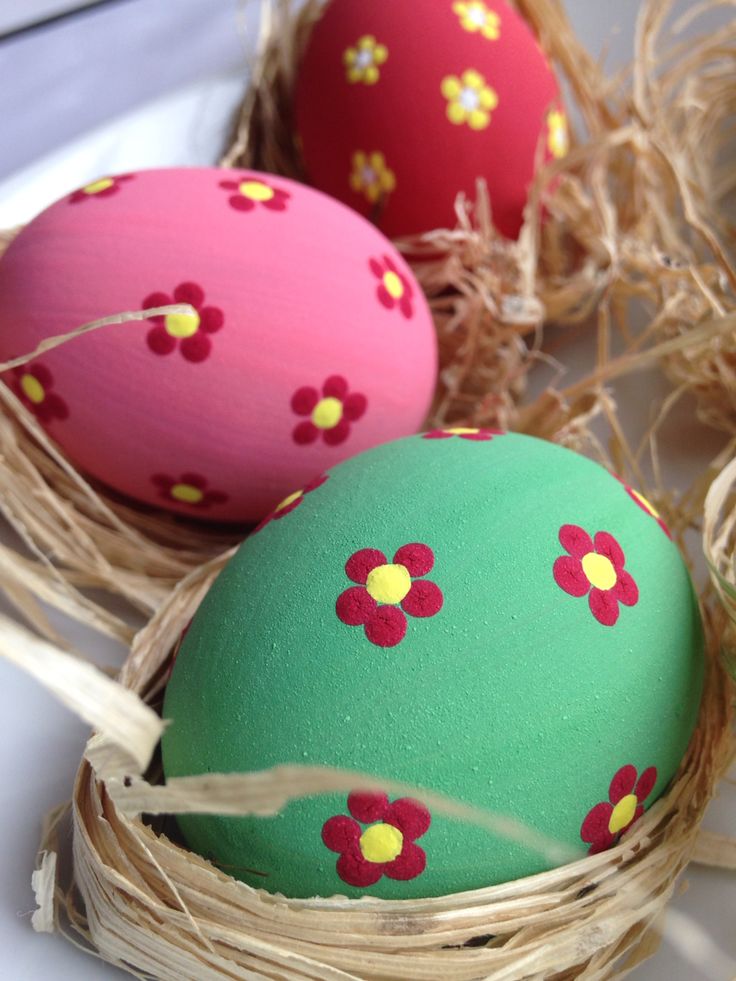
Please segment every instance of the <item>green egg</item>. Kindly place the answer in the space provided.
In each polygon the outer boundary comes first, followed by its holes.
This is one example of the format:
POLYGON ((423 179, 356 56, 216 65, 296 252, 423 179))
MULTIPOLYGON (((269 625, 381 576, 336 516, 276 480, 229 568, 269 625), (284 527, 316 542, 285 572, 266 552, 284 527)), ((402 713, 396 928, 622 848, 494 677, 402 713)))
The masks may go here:
MULTIPOLYGON (((323 764, 366 772, 431 790, 516 820, 582 855, 611 847, 667 788, 686 750, 696 722, 704 668, 702 624, 688 571, 664 524, 647 501, 595 463, 567 449, 526 436, 465 429, 436 431, 379 446, 340 464, 288 499, 248 538, 214 584, 192 622, 168 685, 163 716, 172 721, 162 741, 166 777, 215 772, 257 771, 285 763, 323 764)), ((483 887, 542 871, 551 864, 537 849, 433 812, 420 800, 354 789, 352 794, 327 794, 291 802, 277 818, 183 815, 178 821, 191 848, 253 886, 295 897, 328 896, 429 897, 483 887)))

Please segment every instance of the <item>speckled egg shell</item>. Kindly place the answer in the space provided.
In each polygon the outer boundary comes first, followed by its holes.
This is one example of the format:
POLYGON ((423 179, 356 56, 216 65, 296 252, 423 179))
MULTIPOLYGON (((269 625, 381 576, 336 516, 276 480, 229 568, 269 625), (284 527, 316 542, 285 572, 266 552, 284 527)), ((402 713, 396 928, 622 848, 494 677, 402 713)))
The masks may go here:
POLYGON ((568 148, 567 125, 555 77, 534 35, 518 14, 503 0, 412 0, 411 4, 389 0, 332 0, 310 35, 297 78, 295 101, 297 129, 306 170, 313 184, 376 220, 380 228, 390 237, 456 225, 455 200, 461 190, 474 201, 477 177, 487 179, 495 223, 506 236, 516 237, 537 158, 563 157, 568 148))
POLYGON ((177 302, 190 303, 197 313, 99 329, 47 353, 4 378, 78 466, 128 496, 192 515, 216 520, 259 520, 284 497, 339 460, 383 441, 417 431, 426 416, 436 377, 436 340, 427 304, 412 274, 395 249, 373 226, 339 203, 308 187, 268 175, 211 168, 153 170, 101 179, 49 207, 19 234, 0 262, 0 360, 31 352, 41 340, 107 315, 177 302))
MULTIPOLYGON (((166 693, 163 753, 167 777, 209 772, 254 771, 284 763, 330 764, 431 789, 519 821, 578 855, 611 847, 666 789, 682 758, 695 725, 702 684, 703 663, 701 618, 687 569, 662 520, 645 500, 598 465, 562 447, 520 435, 458 429, 411 437, 373 449, 334 468, 319 485, 265 522, 244 544, 208 593, 184 641, 166 693)), ((544 870, 551 862, 534 849, 433 812, 420 800, 362 792, 359 784, 351 795, 322 795, 289 803, 279 817, 258 819, 187 815, 179 820, 190 846, 251 884, 294 897, 367 894, 389 898, 427 897, 486 886, 544 870)))

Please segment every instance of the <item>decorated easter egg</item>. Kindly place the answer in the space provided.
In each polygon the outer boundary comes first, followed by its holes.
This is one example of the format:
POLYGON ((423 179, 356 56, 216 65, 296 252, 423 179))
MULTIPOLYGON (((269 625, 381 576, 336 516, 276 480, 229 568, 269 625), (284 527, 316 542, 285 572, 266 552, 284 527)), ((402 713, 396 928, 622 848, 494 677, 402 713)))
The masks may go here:
POLYGON ((459 429, 429 432, 383 445, 338 465, 315 481, 291 510, 276 511, 245 543, 212 586, 185 637, 165 696, 163 754, 166 776, 260 770, 283 764, 328 765, 378 777, 378 790, 355 781, 353 789, 290 801, 278 817, 180 816, 180 824, 190 847, 252 885, 293 897, 330 896, 426 897, 479 888, 544 870, 560 860, 539 842, 562 844, 567 859, 613 847, 668 786, 680 763, 696 722, 703 675, 703 641, 699 610, 687 569, 661 518, 641 495, 580 454, 534 438, 485 430, 459 429), (527 835, 510 841, 479 823, 448 817, 421 795, 428 790, 513 820, 527 835), (388 780, 413 789, 409 794, 379 789, 388 780))
POLYGON ((182 303, 190 310, 98 329, 48 351, 3 377, 78 467, 128 496, 189 515, 216 520, 258 521, 294 489, 339 460, 378 443, 417 431, 426 416, 436 377, 436 337, 424 295, 396 250, 373 226, 345 206, 292 181, 263 174, 210 168, 159 169, 100 179, 52 205, 17 235, 0 262, 0 361, 31 353, 41 341, 106 316, 182 303))
POLYGON ((456 225, 455 200, 461 190, 474 201, 478 177, 487 180, 495 225, 507 237, 518 235, 528 188, 538 160, 564 156, 568 142, 566 121, 555 76, 531 29, 504 0, 414 0, 410 3, 393 0, 332 0, 310 34, 299 70, 295 93, 296 129, 309 181, 372 219, 390 237, 456 225))

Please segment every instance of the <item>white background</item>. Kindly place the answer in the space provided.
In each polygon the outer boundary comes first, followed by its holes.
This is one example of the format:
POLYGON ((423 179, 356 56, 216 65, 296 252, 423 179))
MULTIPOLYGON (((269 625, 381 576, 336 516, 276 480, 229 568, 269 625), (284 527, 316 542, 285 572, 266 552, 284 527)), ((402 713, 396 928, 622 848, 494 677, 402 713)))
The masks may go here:
MULTIPOLYGON (((20 223, 61 194, 105 172, 160 164, 209 163, 215 161, 243 85, 245 50, 252 46, 256 23, 254 4, 246 4, 247 20, 238 22, 238 0, 129 0, 0 44, 0 118, 3 132, 0 167, 0 228, 20 223), (113 52, 112 64, 125 67, 121 72, 106 71, 100 43, 113 52), (79 56, 94 49, 86 64, 80 67, 79 56), (89 134, 69 145, 65 141, 89 130, 89 134)), ((36 684, 0 660, 0 716, 4 738, 0 744, 0 976, 9 981, 82 981, 129 976, 80 952, 58 937, 34 935, 29 924, 34 904, 29 881, 43 813, 68 797, 87 731, 36 684)), ((672 906, 688 920, 678 920, 657 956, 634 973, 637 981, 711 978, 722 981, 736 974, 736 941, 732 918, 736 902, 736 875, 691 867, 672 906)), ((569 0, 567 7, 580 34, 595 54, 607 49, 607 65, 618 66, 629 58, 638 1, 569 0)), ((684 404, 663 435, 662 456, 673 460, 665 472, 672 487, 685 486, 714 458, 722 441, 693 421, 693 405, 684 404)), ((667 387, 653 374, 617 384, 616 393, 627 432, 642 431, 667 387)), ((722 785, 720 797, 710 809, 705 826, 722 833, 735 832, 736 796, 732 785, 722 785)), ((561 349, 571 378, 587 370, 595 353, 589 329, 561 349)), ((64 627, 75 644, 108 664, 120 663, 123 651, 68 624, 64 627)), ((550 375, 541 367, 534 382, 537 389, 550 375)), ((549 339, 553 346, 562 339, 552 332, 549 339)), ((6 12, 0 2, 0 31, 6 12)))

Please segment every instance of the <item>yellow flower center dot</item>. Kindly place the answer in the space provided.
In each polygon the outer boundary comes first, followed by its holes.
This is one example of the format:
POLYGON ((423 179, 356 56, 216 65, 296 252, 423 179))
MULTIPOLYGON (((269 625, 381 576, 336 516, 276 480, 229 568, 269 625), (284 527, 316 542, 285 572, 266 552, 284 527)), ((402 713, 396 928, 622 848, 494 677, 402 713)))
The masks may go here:
POLYGON ((21 389, 29 400, 35 404, 40 404, 44 400, 46 392, 40 382, 32 374, 23 374, 20 381, 21 389))
POLYGON ((403 846, 403 836, 400 830, 391 825, 380 823, 367 828, 361 836, 359 844, 363 856, 368 862, 379 863, 390 862, 400 854, 403 846))
POLYGON ((178 338, 186 338, 195 334, 199 328, 200 324, 200 316, 195 312, 190 313, 170 314, 165 316, 165 330, 172 336, 178 338))
POLYGON ((303 495, 303 491, 299 490, 289 495, 285 498, 276 506, 275 511, 280 511, 287 507, 303 495))
POLYGON ((610 818, 608 827, 611 834, 616 834, 629 825, 634 817, 638 802, 636 795, 630 794, 621 799, 615 806, 610 818))
POLYGON ((197 504, 203 499, 204 495, 203 491, 199 488, 187 483, 176 483, 171 489, 170 493, 172 498, 184 503, 197 504))
POLYGON ((239 186, 239 190, 242 195, 256 202, 265 202, 271 200, 275 195, 275 191, 270 187, 259 181, 244 181, 239 186))
POLYGON ((480 430, 476 428, 455 427, 444 430, 445 432, 456 435, 460 435, 477 434, 480 430))
POLYGON ((394 299, 400 299, 404 293, 404 288, 400 276, 396 273, 392 271, 387 271, 383 277, 383 284, 390 296, 394 299))
POLYGON ((588 552, 582 559, 582 566, 585 574, 592 586, 602 590, 609 590, 615 585, 617 578, 615 569, 611 561, 606 557, 593 552, 588 552))
POLYGON ((114 183, 113 179, 109 178, 103 178, 86 185, 83 189, 84 193, 91 195, 99 193, 111 187, 114 183))
POLYGON ((370 596, 379 603, 392 604, 399 604, 411 589, 411 579, 405 566, 401 564, 384 564, 373 569, 367 576, 366 588, 370 596))
POLYGON ((659 513, 644 495, 632 488, 632 493, 639 503, 656 518, 660 517, 659 513))
POLYGON ((330 429, 335 427, 341 420, 343 413, 343 406, 341 401, 334 397, 327 397, 320 400, 313 410, 311 418, 314 425, 321 429, 330 429))

